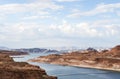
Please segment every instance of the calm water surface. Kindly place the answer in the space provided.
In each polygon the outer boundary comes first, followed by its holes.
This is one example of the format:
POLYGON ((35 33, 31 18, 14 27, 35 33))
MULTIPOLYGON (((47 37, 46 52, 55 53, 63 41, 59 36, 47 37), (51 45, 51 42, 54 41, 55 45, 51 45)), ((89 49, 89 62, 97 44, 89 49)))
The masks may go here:
MULTIPOLYGON (((29 62, 30 64, 37 65, 46 70, 46 72, 50 75, 57 76, 58 78, 59 79, 120 79, 120 73, 118 72, 107 71, 94 69, 84 68, 72 67, 68 66, 64 66, 54 65, 41 63, 29 62)), ((19 61, 19 62, 23 61, 27 61, 29 59, 35 58, 39 56, 48 55, 48 53, 46 54, 39 54, 33 53, 35 54, 32 54, 28 55, 22 57, 24 58, 14 58, 15 61, 19 61)))

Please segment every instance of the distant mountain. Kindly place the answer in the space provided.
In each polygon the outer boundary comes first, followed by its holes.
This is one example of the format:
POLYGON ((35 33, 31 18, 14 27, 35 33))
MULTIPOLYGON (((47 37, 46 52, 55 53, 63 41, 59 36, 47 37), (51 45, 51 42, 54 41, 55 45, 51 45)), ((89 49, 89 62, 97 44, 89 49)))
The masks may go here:
POLYGON ((45 52, 47 53, 54 52, 58 52, 60 51, 49 49, 45 52))
POLYGON ((12 50, 17 51, 28 52, 32 53, 35 52, 33 53, 38 52, 43 52, 47 50, 47 49, 34 48, 30 48, 26 49, 27 48, 23 48, 19 49, 14 49, 12 50))
POLYGON ((20 49, 13 49, 13 51, 18 51, 31 53, 39 53, 40 52, 44 53, 55 52, 59 52, 57 50, 53 50, 42 48, 22 48, 20 49))

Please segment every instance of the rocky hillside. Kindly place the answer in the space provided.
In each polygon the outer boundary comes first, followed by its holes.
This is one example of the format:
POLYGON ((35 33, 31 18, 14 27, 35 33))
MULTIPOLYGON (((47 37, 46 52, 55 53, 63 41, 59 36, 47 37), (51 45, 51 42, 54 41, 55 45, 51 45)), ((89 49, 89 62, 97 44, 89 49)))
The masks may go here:
POLYGON ((4 54, 11 55, 28 55, 28 53, 26 52, 19 52, 21 51, 17 52, 19 51, 14 51, 4 50, 0 50, 0 54, 4 54))
POLYGON ((112 50, 107 53, 112 54, 112 56, 116 57, 120 57, 120 45, 117 46, 111 49, 112 50))
POLYGON ((34 66, 29 64, 25 62, 14 62, 12 58, 10 57, 8 56, 10 55, 4 54, 0 54, 0 79, 57 79, 57 78, 52 76, 48 76, 45 71, 45 70, 42 69, 37 66, 34 66))
POLYGON ((110 50, 103 50, 99 52, 96 50, 91 49, 80 52, 82 51, 80 51, 69 53, 59 54, 61 55, 57 54, 54 54, 46 56, 41 56, 37 58, 31 60, 29 61, 38 62, 42 62, 54 64, 67 65, 73 66, 84 67, 95 68, 102 69, 113 70, 120 71, 120 45, 119 45, 115 47, 110 50))

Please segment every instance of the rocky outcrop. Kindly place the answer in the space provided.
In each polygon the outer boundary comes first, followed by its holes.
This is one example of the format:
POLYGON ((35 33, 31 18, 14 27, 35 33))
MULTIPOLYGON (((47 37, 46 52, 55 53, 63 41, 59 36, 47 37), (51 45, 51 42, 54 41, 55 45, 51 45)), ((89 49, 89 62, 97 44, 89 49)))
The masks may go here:
POLYGON ((28 55, 28 53, 26 52, 22 52, 18 51, 20 52, 16 51, 12 51, 4 50, 0 50, 0 54, 4 54, 11 55, 28 55))
POLYGON ((52 76, 48 76, 45 71, 45 70, 42 69, 37 66, 34 66, 29 64, 25 62, 14 62, 12 58, 10 57, 9 56, 9 55, 4 54, 0 54, 0 79, 57 79, 57 78, 52 76))
POLYGON ((86 51, 91 52, 99 52, 95 49, 93 48, 89 48, 87 49, 86 50, 86 51))
POLYGON ((111 49, 111 50, 107 53, 112 54, 112 56, 116 57, 120 57, 120 45, 117 46, 111 49))
POLYGON ((60 55, 56 54, 54 54, 46 56, 41 56, 37 58, 31 60, 29 61, 38 62, 43 62, 53 64, 67 65, 71 66, 86 67, 93 68, 104 69, 111 70, 120 71, 120 45, 119 45, 115 47, 110 50, 104 50, 99 52, 94 49, 91 49, 91 47, 88 51, 88 49, 85 51, 79 52, 65 53, 60 55))

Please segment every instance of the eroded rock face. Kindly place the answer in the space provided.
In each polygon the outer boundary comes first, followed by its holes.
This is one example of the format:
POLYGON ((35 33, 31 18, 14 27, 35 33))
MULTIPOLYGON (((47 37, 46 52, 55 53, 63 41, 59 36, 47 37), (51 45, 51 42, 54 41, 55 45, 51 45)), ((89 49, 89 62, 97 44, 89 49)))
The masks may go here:
POLYGON ((2 69, 0 69, 0 79, 58 79, 56 78, 51 76, 51 77, 46 75, 46 74, 41 73, 41 71, 39 70, 10 70, 6 69, 8 70, 2 69))
POLYGON ((120 45, 119 45, 115 47, 110 50, 104 50, 99 52, 93 51, 75 52, 69 53, 65 53, 61 55, 53 54, 54 55, 42 56, 35 59, 33 59, 30 61, 37 62, 42 62, 54 64, 67 65, 73 66, 86 67, 100 68, 100 69, 104 68, 103 69, 115 70, 120 71, 120 45))
POLYGON ((34 66, 29 64, 25 62, 14 62, 12 58, 5 54, 0 54, 0 79, 57 79, 57 78, 52 76, 48 76, 45 71, 45 70, 42 69, 37 66, 34 66))
POLYGON ((109 53, 110 53, 114 56, 116 57, 120 57, 120 45, 117 46, 111 49, 109 53))

